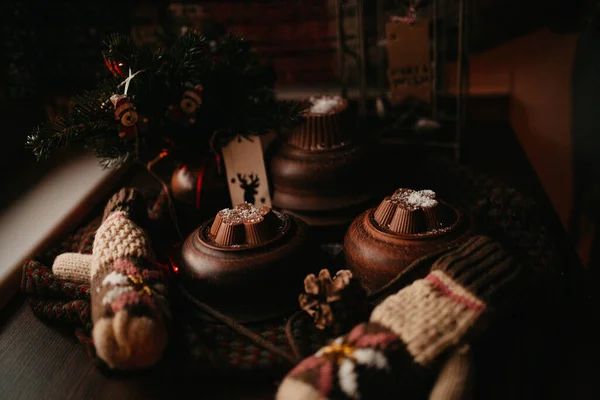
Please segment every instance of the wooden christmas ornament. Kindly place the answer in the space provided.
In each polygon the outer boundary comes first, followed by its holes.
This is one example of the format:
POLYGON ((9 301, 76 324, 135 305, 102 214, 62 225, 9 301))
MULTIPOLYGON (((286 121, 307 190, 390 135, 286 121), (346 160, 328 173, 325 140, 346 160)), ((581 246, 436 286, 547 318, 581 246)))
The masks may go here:
POLYGON ((130 98, 126 95, 118 94, 114 94, 110 99, 115 108, 115 120, 120 121, 119 134, 120 138, 133 138, 137 135, 138 131, 137 125, 139 117, 135 107, 132 103, 130 98))
POLYGON ((174 121, 184 126, 190 126, 196 123, 196 113, 203 100, 202 101, 203 86, 199 84, 195 85, 188 83, 186 85, 180 101, 178 104, 168 106, 168 116, 174 121))

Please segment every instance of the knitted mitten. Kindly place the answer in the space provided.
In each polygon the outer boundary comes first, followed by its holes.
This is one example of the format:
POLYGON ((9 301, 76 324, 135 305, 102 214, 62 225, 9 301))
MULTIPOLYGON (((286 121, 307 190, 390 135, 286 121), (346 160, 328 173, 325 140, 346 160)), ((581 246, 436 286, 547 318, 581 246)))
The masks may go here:
POLYGON ((359 325, 345 336, 339 338, 296 366, 282 382, 277 395, 278 399, 371 398, 420 398, 431 389, 432 382, 447 356, 456 346, 481 330, 483 321, 482 314, 488 315, 491 308, 507 306, 520 269, 499 245, 488 238, 479 236, 473 238, 457 249, 448 253, 434 261, 429 274, 423 279, 418 280, 386 299, 373 310, 369 323, 359 325))
POLYGON ((466 400, 472 398, 473 378, 473 365, 470 346, 464 345, 454 351, 445 363, 440 372, 433 388, 429 396, 429 400, 466 400))
POLYGON ((92 336, 98 357, 104 361, 112 368, 126 369, 150 367, 160 359, 167 344, 167 334, 166 319, 170 316, 166 296, 165 277, 157 265, 150 241, 147 235, 133 218, 143 220, 144 203, 140 193, 133 189, 122 189, 110 199, 105 209, 102 223, 95 234, 92 256, 73 253, 66 253, 56 258, 53 267, 54 273, 60 278, 80 280, 87 271, 91 284, 92 336))

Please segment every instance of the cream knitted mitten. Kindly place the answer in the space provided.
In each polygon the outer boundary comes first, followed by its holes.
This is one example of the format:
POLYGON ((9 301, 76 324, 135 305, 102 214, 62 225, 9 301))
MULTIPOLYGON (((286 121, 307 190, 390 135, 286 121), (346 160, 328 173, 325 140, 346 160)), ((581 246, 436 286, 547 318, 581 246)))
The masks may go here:
POLYGON ((474 377, 473 365, 470 347, 469 345, 464 345, 453 352, 445 363, 440 372, 433 388, 429 396, 429 400, 468 400, 473 398, 472 389, 474 377))
POLYGON ((167 344, 168 338, 166 323, 170 316, 166 298, 167 290, 163 273, 157 265, 149 237, 131 217, 141 218, 137 210, 144 209, 141 194, 133 189, 123 189, 111 198, 105 209, 103 222, 96 232, 92 255, 64 254, 56 258, 53 268, 55 274, 66 279, 82 280, 85 272, 88 271, 88 280, 91 284, 92 336, 97 355, 111 368, 126 369, 150 367, 160 360, 167 344))
POLYGON ((458 345, 480 332, 492 307, 503 307, 513 295, 520 268, 498 244, 486 237, 479 236, 473 238, 457 249, 435 260, 427 277, 416 281, 386 299, 374 309, 369 323, 359 325, 345 336, 339 338, 296 366, 282 382, 277 395, 277 399, 380 398, 422 398, 429 390, 433 399, 442 389, 431 391, 433 381, 440 370, 447 372, 439 378, 449 388, 454 386, 454 398, 461 398, 456 393, 456 386, 463 386, 471 372, 468 358, 460 357, 461 353, 454 353, 452 366, 442 369, 443 364, 458 345))

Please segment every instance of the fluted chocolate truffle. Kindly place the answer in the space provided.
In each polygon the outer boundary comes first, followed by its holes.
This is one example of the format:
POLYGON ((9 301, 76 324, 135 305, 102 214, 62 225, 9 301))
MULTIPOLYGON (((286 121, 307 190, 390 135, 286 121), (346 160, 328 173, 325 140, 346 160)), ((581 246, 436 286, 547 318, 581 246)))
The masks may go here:
POLYGON ((232 209, 224 209, 218 212, 212 224, 209 232, 208 239, 221 246, 227 247, 249 245, 253 246, 262 244, 267 242, 275 237, 283 227, 284 223, 284 219, 277 216, 273 210, 266 206, 258 207, 248 203, 243 203, 232 209))
POLYGON ((425 235, 435 233, 439 233, 450 228, 453 222, 452 212, 447 205, 441 203, 437 200, 435 192, 428 190, 415 191, 410 189, 398 189, 393 195, 385 198, 376 209, 373 215, 374 221, 379 228, 400 235, 425 235))

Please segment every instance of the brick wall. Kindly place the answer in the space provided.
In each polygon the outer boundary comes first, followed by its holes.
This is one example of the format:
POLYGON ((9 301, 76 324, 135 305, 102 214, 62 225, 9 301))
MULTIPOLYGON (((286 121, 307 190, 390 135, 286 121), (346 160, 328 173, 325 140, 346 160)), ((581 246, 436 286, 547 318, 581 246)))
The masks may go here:
POLYGON ((327 83, 337 79, 336 33, 335 16, 331 0, 304 0, 302 1, 255 1, 233 2, 214 1, 195 4, 173 3, 169 7, 172 16, 181 24, 190 28, 198 29, 205 20, 211 19, 226 26, 227 30, 240 32, 255 44, 255 47, 265 60, 271 63, 276 71, 278 85, 295 85, 305 83, 327 83))

